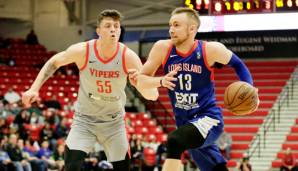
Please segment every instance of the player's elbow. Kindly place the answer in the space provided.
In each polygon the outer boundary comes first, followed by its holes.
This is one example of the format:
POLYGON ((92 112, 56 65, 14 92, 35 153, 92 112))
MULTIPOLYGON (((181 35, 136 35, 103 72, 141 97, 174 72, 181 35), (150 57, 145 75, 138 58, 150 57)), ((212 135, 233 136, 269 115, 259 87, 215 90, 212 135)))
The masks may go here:
POLYGON ((147 100, 156 101, 158 99, 159 95, 159 93, 157 92, 155 93, 148 98, 147 99, 147 100))
POLYGON ((159 96, 154 96, 146 98, 146 100, 155 101, 157 101, 158 97, 159 96))
POLYGON ((156 101, 158 99, 159 95, 158 90, 156 89, 154 90, 146 90, 141 93, 146 100, 156 101))

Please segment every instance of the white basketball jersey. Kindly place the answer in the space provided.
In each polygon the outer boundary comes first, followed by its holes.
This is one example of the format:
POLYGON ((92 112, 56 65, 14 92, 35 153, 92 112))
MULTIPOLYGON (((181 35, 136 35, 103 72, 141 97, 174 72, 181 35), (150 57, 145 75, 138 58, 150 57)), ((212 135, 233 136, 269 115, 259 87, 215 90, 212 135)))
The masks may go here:
POLYGON ((87 42, 85 65, 80 69, 80 83, 78 97, 78 102, 75 108, 76 112, 85 115, 89 115, 96 116, 99 120, 106 121, 113 120, 119 115, 123 115, 126 101, 125 88, 127 81, 127 72, 125 66, 124 56, 126 50, 126 46, 120 43, 117 44, 117 48, 116 52, 113 57, 107 60, 103 59, 99 54, 96 44, 97 40, 91 40, 87 42))

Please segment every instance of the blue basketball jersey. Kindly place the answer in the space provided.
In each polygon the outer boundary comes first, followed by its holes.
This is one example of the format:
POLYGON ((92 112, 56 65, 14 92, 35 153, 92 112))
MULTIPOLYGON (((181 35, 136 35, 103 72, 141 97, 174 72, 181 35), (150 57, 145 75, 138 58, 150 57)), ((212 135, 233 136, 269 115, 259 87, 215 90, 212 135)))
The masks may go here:
POLYGON ((175 82, 176 86, 174 90, 170 90, 168 91, 173 109, 174 113, 175 113, 176 123, 178 127, 185 124, 190 121, 198 117, 205 115, 212 118, 218 119, 222 121, 221 109, 216 105, 214 83, 214 73, 213 68, 208 67, 207 61, 205 55, 205 42, 196 40, 191 50, 186 54, 182 54, 177 51, 174 45, 169 48, 167 56, 163 62, 163 65, 165 74, 169 73, 177 67, 181 68, 178 72, 176 76, 178 80, 175 82))

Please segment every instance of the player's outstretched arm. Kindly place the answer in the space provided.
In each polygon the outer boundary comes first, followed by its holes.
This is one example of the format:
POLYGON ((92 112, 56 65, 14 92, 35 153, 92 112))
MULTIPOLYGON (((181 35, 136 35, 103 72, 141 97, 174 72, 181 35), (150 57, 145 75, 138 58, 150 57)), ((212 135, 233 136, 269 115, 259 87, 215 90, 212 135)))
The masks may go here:
POLYGON ((238 76, 241 81, 244 81, 252 85, 253 85, 253 80, 250 72, 244 63, 238 56, 228 49, 221 43, 217 42, 210 42, 206 43, 206 45, 207 61, 209 65, 209 66, 213 66, 215 62, 233 67, 238 76))
POLYGON ((38 93, 43 84, 52 76, 59 67, 75 62, 79 67, 84 59, 83 56, 83 52, 84 48, 82 48, 83 44, 84 43, 80 43, 71 46, 66 50, 56 54, 47 61, 38 74, 36 78, 30 88, 30 89, 25 92, 22 96, 22 101, 26 107, 29 107, 32 102, 36 101, 37 97, 38 97, 38 93))
POLYGON ((130 81, 130 82, 142 95, 142 96, 148 100, 153 100, 153 101, 157 100, 157 99, 159 95, 157 88, 148 88, 142 87, 137 84, 138 80, 139 71, 141 70, 142 66, 141 60, 140 59, 135 52, 134 53, 131 49, 127 48, 126 55, 126 59, 125 60, 128 72, 128 77, 130 81))
POLYGON ((151 88, 165 87, 172 90, 174 89, 175 85, 173 82, 177 80, 175 77, 179 68, 177 68, 166 75, 162 77, 154 77, 155 73, 162 64, 162 62, 166 56, 169 48, 170 46, 169 40, 161 40, 157 42, 156 42, 152 48, 149 54, 149 56, 147 60, 142 69, 138 79, 138 83, 140 87, 151 88))
MULTIPOLYGON (((253 87, 253 81, 252 76, 250 72, 244 63, 238 56, 228 49, 221 43, 217 42, 208 42, 207 44, 206 42, 207 64, 208 62, 209 66, 213 66, 215 62, 233 67, 237 75, 240 80, 248 83, 252 85, 253 87)), ((259 99, 257 103, 259 104, 259 99)), ((257 91, 258 91, 257 87, 256 90, 257 91)))

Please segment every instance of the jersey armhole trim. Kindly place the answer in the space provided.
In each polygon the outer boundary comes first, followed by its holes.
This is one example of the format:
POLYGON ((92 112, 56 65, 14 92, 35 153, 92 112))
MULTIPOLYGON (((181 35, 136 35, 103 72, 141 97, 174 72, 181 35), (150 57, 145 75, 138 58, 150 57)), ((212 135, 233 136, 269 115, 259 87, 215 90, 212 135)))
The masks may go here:
POLYGON ((82 71, 86 68, 89 56, 89 42, 90 41, 86 42, 86 49, 85 60, 84 65, 78 70, 82 71))
POLYGON ((214 69, 210 67, 207 61, 206 46, 206 42, 204 41, 202 41, 202 48, 203 58, 205 65, 210 72, 211 72, 210 78, 213 82, 214 80, 214 69))
POLYGON ((129 74, 128 73, 126 65, 126 59, 125 58, 127 46, 126 48, 125 44, 123 49, 122 56, 122 62, 123 72, 124 70, 125 74, 129 74))
POLYGON ((171 45, 169 46, 167 54, 162 62, 162 67, 164 68, 165 65, 169 57, 173 47, 173 44, 169 44, 171 45))

